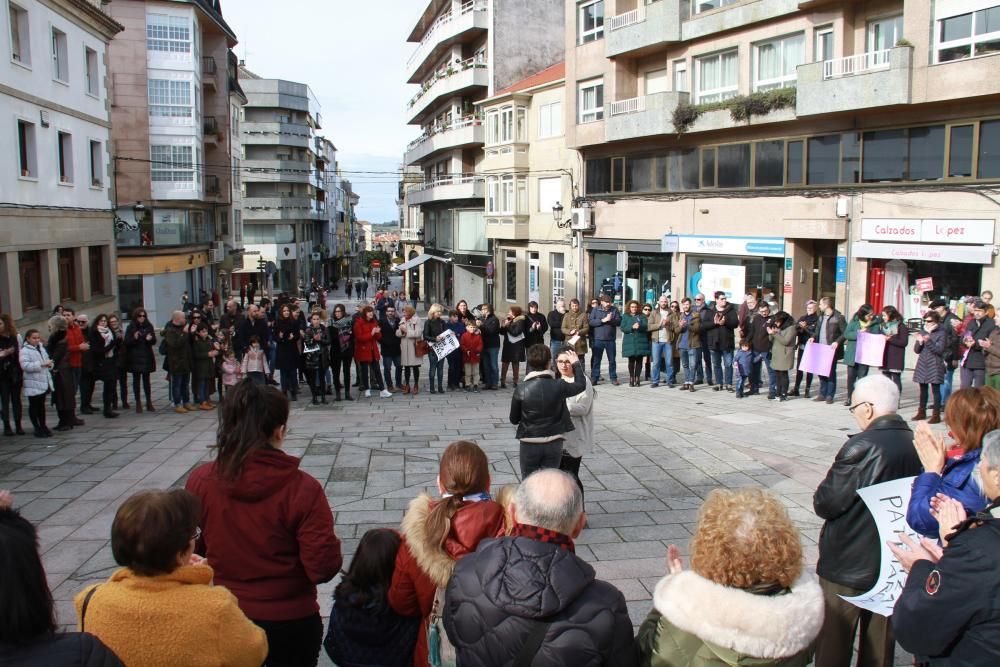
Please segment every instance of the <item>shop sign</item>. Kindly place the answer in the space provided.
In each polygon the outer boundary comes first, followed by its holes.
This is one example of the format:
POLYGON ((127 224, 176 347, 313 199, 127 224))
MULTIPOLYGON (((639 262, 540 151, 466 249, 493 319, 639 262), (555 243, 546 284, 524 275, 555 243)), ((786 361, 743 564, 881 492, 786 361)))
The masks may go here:
POLYGON ((896 241, 934 243, 977 244, 992 244, 994 240, 994 231, 995 221, 988 219, 887 219, 867 218, 862 220, 861 236, 863 240, 876 241, 896 241))
POLYGON ((993 259, 993 246, 989 245, 965 246, 956 246, 921 244, 874 243, 865 241, 860 241, 852 243, 852 255, 861 258, 890 259, 898 259, 906 261, 922 261, 953 262, 975 264, 991 264, 993 259))
POLYGON ((768 257, 776 257, 783 258, 785 254, 785 243, 783 238, 777 237, 743 237, 678 235, 678 251, 684 253, 768 257))
POLYGON ((675 234, 664 234, 661 240, 661 253, 675 253, 679 252, 679 236, 675 234))
POLYGON ((934 290, 933 279, 931 276, 926 278, 919 278, 915 280, 915 285, 918 292, 931 292, 934 290))
POLYGON ((786 280, 783 285, 783 293, 786 294, 791 294, 792 292, 792 284, 790 281, 786 280))
POLYGON ((836 261, 836 283, 846 283, 847 256, 837 256, 836 261))

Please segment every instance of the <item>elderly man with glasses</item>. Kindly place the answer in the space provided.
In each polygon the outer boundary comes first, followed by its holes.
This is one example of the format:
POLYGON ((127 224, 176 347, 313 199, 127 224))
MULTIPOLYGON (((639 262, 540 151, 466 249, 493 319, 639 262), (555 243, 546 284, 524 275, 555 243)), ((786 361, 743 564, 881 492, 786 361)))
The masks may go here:
POLYGON ((861 432, 851 436, 836 455, 833 465, 814 494, 814 510, 825 521, 820 534, 817 569, 826 602, 825 620, 816 646, 815 667, 838 667, 851 664, 855 635, 860 628, 857 664, 890 667, 894 662, 894 637, 889 619, 846 602, 840 596, 857 596, 873 587, 880 573, 881 551, 876 523, 858 493, 858 489, 888 481, 918 475, 921 471, 920 460, 913 445, 913 433, 903 418, 896 414, 900 391, 890 379, 882 375, 871 375, 857 381, 849 409, 861 432))

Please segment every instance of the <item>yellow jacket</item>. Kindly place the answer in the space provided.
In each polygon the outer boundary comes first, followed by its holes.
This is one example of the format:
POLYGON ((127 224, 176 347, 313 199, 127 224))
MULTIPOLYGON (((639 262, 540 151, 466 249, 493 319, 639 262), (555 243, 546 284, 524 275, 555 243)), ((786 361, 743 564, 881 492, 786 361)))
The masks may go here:
MULTIPOLYGON (((211 585, 213 570, 207 565, 181 567, 169 574, 151 577, 141 576, 126 568, 115 572, 106 583, 100 584, 88 603, 85 621, 85 630, 96 636, 115 652, 127 667, 184 667, 232 666, 260 667, 267 654, 267 641, 264 631, 247 618, 240 609, 236 598, 224 587, 211 585)), ((80 592, 74 600, 79 621, 83 601, 92 586, 80 592)))

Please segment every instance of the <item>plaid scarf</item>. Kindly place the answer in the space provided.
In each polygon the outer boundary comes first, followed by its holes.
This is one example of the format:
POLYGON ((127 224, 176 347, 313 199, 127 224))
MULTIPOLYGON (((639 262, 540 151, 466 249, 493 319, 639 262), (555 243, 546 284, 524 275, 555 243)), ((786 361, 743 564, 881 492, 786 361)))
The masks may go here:
POLYGON ((554 544, 565 550, 575 553, 575 550, 572 538, 564 534, 547 529, 527 524, 515 523, 511 533, 511 537, 523 537, 545 543, 554 544))

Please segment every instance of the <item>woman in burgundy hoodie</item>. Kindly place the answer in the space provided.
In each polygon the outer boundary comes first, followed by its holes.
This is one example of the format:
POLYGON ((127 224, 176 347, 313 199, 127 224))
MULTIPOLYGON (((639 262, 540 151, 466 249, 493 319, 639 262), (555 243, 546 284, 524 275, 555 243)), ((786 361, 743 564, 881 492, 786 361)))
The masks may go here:
POLYGON ((215 583, 227 587, 237 598, 242 611, 266 632, 269 646, 267 666, 308 666, 317 664, 323 629, 317 601, 316 585, 331 580, 342 566, 341 544, 334 531, 333 517, 320 481, 299 469, 300 460, 282 451, 289 413, 289 399, 276 389, 245 380, 236 385, 220 406, 216 461, 201 466, 192 473, 185 487, 199 498, 202 504, 201 535, 197 549, 215 570, 215 583))

